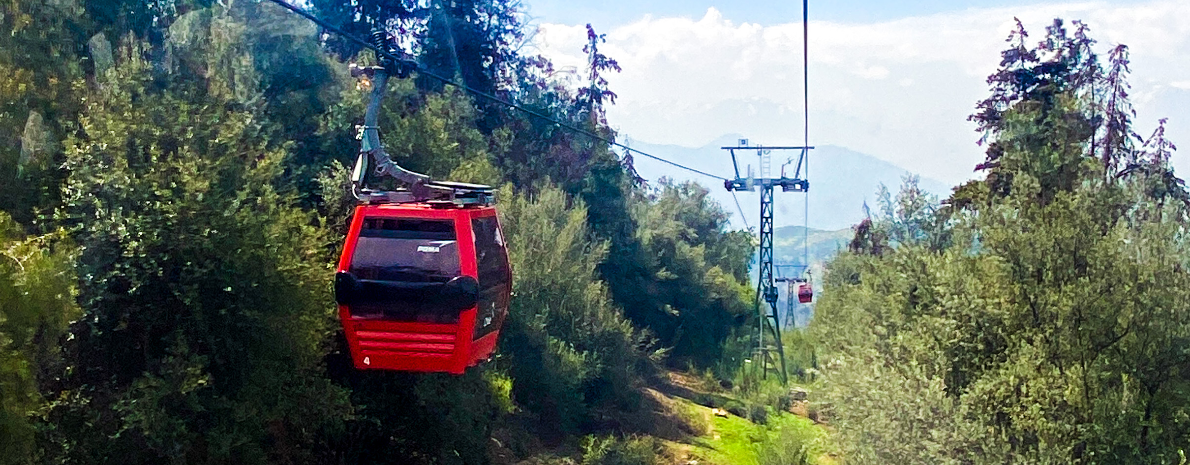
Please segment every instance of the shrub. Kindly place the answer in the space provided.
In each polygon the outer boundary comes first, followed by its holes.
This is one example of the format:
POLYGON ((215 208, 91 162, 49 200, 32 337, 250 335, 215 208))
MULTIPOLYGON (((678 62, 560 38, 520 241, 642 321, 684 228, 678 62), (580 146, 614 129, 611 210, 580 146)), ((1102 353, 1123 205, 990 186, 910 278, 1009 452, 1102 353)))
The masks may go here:
POLYGON ((580 465, 652 465, 658 463, 658 453, 660 446, 653 437, 631 437, 622 439, 612 436, 602 437, 588 436, 583 442, 583 457, 580 465))
POLYGON ((778 431, 775 438, 770 435, 766 435, 764 440, 760 444, 757 456, 759 465, 807 465, 811 463, 809 445, 811 441, 802 430, 787 427, 778 431))
POLYGON ((320 363, 331 328, 330 269, 325 244, 330 240, 312 215, 296 207, 295 197, 276 187, 284 173, 289 144, 269 138, 269 127, 252 113, 202 93, 191 83, 159 82, 138 44, 122 48, 122 60, 87 98, 79 132, 69 140, 65 163, 70 172, 59 213, 81 248, 76 265, 79 276, 79 302, 85 315, 71 329, 73 336, 64 347, 71 364, 54 387, 64 395, 48 414, 56 428, 46 428, 67 455, 61 459, 86 463, 192 461, 306 461, 314 430, 338 424, 349 412, 345 393, 328 383, 320 363))
POLYGON ((35 426, 28 421, 33 412, 44 406, 44 401, 38 394, 35 382, 52 367, 60 363, 58 347, 59 337, 65 330, 68 322, 79 313, 74 301, 75 292, 74 277, 71 268, 71 248, 60 243, 60 237, 51 236, 24 238, 19 226, 5 213, 0 212, 0 397, 3 401, 0 411, 0 463, 32 463, 35 426))
POLYGON ((746 418, 750 421, 757 424, 763 425, 767 423, 768 415, 768 408, 763 405, 757 404, 751 404, 748 408, 746 418))
POLYGON ((513 379, 512 393, 518 404, 539 415, 546 424, 556 425, 557 433, 572 431, 591 416, 592 409, 598 405, 631 410, 639 401, 636 385, 645 359, 639 349, 647 338, 632 327, 612 301, 606 284, 598 279, 596 268, 607 254, 607 244, 590 240, 585 207, 578 201, 571 203, 560 189, 546 184, 534 198, 514 194, 507 188, 500 193, 504 200, 502 222, 508 241, 514 276, 514 294, 506 327, 501 339, 501 362, 513 379))
POLYGON ((749 411, 747 405, 742 402, 735 400, 731 400, 724 404, 723 408, 732 414, 738 416, 742 418, 748 418, 748 413, 749 411))

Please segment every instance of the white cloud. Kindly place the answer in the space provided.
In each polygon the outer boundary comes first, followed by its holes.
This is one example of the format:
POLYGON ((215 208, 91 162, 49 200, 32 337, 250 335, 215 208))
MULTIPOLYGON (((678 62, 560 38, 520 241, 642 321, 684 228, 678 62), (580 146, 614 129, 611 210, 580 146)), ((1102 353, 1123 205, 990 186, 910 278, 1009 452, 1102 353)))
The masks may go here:
POLYGON ((855 74, 863 78, 873 80, 878 80, 886 78, 890 73, 888 69, 882 66, 875 66, 863 67, 861 66, 856 72, 855 74))
MULTIPOLYGON (((982 155, 967 115, 986 93, 985 76, 994 70, 1014 17, 1019 17, 1037 40, 1054 17, 1085 20, 1103 50, 1118 42, 1130 45, 1138 131, 1145 134, 1158 117, 1170 116, 1170 134, 1176 142, 1190 143, 1190 120, 1182 119, 1183 107, 1171 103, 1190 100, 1190 20, 1190 1, 1164 0, 1117 7, 1103 3, 1044 4, 1015 8, 977 9, 869 24, 810 22, 810 71, 811 143, 839 145, 870 153, 927 176, 954 183, 967 178, 982 155)), ((620 97, 608 116, 625 136, 650 142, 697 146, 726 133, 741 133, 760 143, 778 144, 802 140, 802 27, 800 23, 766 26, 734 21, 712 8, 701 18, 645 18, 609 31, 601 50, 619 61, 625 71, 607 77, 620 97)), ((583 67, 584 26, 545 24, 538 34, 538 47, 560 67, 583 67)))

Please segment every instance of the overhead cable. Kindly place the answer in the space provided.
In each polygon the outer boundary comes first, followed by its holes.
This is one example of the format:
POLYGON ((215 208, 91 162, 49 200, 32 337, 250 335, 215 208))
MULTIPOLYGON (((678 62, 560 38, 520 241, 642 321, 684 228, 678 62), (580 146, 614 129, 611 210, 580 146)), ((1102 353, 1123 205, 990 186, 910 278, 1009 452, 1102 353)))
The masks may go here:
POLYGON ((745 215, 744 217, 744 212, 736 194, 734 190, 730 191, 732 195, 740 215, 741 221, 745 224, 745 229, 750 230, 750 226, 748 224, 745 215))
MULTIPOLYGON (((808 140, 808 38, 808 0, 803 0, 803 68, 804 100, 804 147, 809 147, 808 140)), ((804 199, 804 263, 809 271, 809 242, 808 209, 809 205, 807 192, 804 199)), ((807 150, 803 149, 805 165, 805 179, 809 178, 808 158, 809 154, 807 150)))
MULTIPOLYGON (((586 130, 515 103, 432 72, 419 65, 417 69, 419 73, 493 102, 498 103, 550 122, 559 127, 584 135, 593 139, 670 165, 685 170, 725 182, 726 178, 688 167, 630 147, 586 130)), ((318 25, 323 28, 388 58, 399 61, 407 61, 407 59, 378 48, 366 41, 350 34, 283 0, 269 0, 287 9, 318 25)))

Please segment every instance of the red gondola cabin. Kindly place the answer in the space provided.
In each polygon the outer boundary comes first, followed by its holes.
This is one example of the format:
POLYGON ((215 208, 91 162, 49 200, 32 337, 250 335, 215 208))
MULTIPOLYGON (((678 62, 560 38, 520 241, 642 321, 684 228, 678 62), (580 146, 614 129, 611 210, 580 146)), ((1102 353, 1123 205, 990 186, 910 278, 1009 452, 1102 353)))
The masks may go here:
POLYGON ((803 304, 812 302, 813 298, 813 292, 812 285, 807 282, 803 282, 799 284, 797 294, 799 303, 803 303, 803 304))
POLYGON ((463 206, 452 204, 405 203, 357 206, 337 269, 335 288, 341 318, 355 368, 463 374, 465 369, 489 358, 494 350, 500 329, 507 314, 511 289, 511 269, 494 206, 463 206))

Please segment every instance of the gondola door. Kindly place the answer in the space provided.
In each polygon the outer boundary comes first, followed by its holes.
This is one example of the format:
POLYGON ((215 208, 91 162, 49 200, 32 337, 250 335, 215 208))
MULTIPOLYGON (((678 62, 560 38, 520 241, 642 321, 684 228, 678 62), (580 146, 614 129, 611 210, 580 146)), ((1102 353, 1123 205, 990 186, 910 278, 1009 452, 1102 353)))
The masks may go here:
POLYGON ((495 209, 484 209, 475 211, 471 220, 471 228, 474 239, 479 290, 479 297, 473 336, 473 363, 477 363, 490 357, 495 348, 498 335, 508 311, 510 301, 512 276, 506 246, 495 209))

